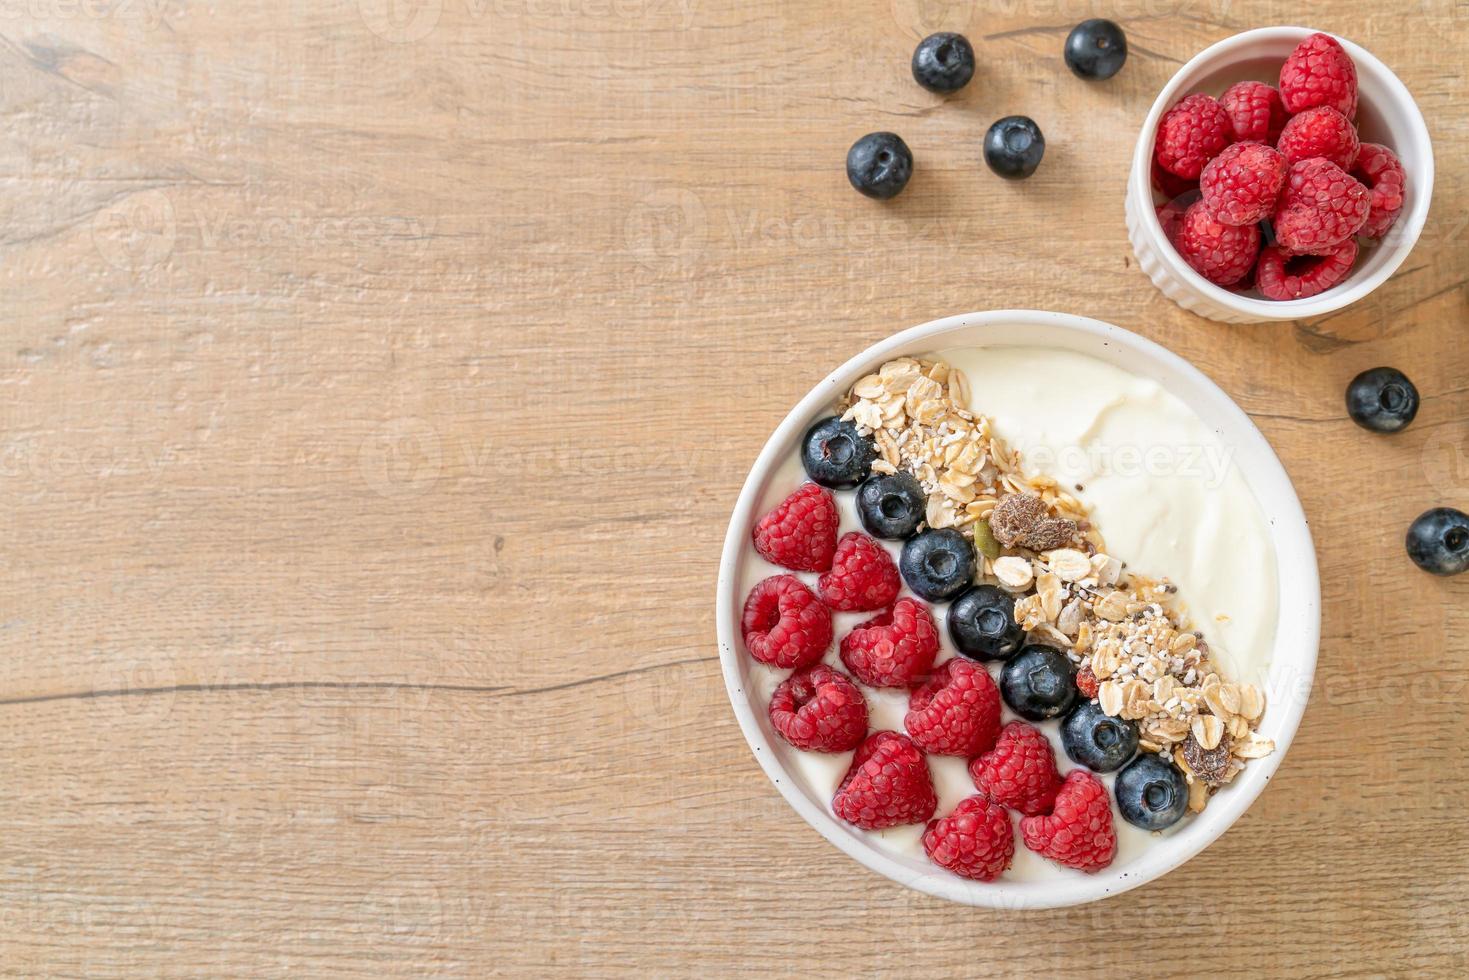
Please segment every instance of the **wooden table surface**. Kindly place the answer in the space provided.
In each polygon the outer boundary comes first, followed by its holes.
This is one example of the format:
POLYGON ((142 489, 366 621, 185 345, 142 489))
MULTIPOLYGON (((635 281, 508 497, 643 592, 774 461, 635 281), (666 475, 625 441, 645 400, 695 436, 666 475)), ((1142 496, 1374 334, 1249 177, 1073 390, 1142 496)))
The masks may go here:
POLYGON ((1463 976, 1469 969, 1469 850, 1464 847, 1469 580, 1433 581, 1406 562, 1401 533, 1422 509, 1469 504, 1469 78, 1469 4, 1341 1, 1307 15, 1284 1, 350 0, 227 4, 172 0, 18 0, 0 3, 0 479, 5 529, 0 570, 0 970, 15 976, 681 975, 774 974, 1463 976), (948 905, 888 883, 844 857, 790 811, 755 763, 728 708, 716 656, 712 594, 725 523, 743 476, 778 419, 828 369, 895 330, 960 310, 1049 308, 1101 317, 1161 341, 1213 376, 1263 427, 1295 480, 1317 536, 1326 605, 1318 687, 1290 755, 1265 795, 1227 835, 1181 870, 1126 896, 1067 912, 1003 914, 948 905), (1310 322, 1230 328, 1185 314, 1156 293, 1129 253, 1122 218, 1123 179, 1141 118, 1180 62, 1231 32, 1301 19, 1360 41, 1393 67, 1418 99, 1435 139, 1439 181, 1426 234, 1398 276, 1351 310, 1310 322), (1398 438, 1371 437, 1343 418, 1342 389, 1355 372, 1384 363, 1407 370, 1425 393, 1419 422, 1398 438), (841 160, 856 135, 895 129, 916 149, 919 174, 897 202, 868 202, 846 186, 841 160), (917 36, 962 28, 980 51, 976 83, 947 103, 915 87, 906 67, 917 36), (1070 78, 1058 52, 1071 23, 1100 12, 1124 23, 1133 56, 1111 84, 1070 78), (1023 111, 1047 132, 1046 164, 1029 183, 1004 184, 982 168, 979 139, 993 118, 1023 111))

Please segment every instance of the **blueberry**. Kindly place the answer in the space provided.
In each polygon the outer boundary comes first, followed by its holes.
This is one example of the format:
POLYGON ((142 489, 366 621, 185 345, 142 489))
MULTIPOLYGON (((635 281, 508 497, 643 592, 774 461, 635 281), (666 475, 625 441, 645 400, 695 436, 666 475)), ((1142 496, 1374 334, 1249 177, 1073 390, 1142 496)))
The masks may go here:
POLYGON ((1127 44, 1125 35, 1120 26, 1110 20, 1095 18, 1080 23, 1071 31, 1065 42, 1064 53, 1066 64, 1077 77, 1090 80, 1103 80, 1113 77, 1123 66, 1127 57, 1127 44))
POLYGON ((926 518, 926 495, 915 477, 905 471, 889 475, 873 475, 863 482, 857 491, 856 504, 860 521, 869 534, 881 539, 903 540, 913 535, 926 518))
POLYGON ((1014 618, 1014 597, 993 585, 978 585, 967 590, 954 601, 947 614, 947 626, 950 637, 961 655, 974 660, 1007 660, 1019 650, 1024 640, 1024 633, 1014 618))
POLYGON ((984 155, 986 163, 994 173, 1007 179, 1025 179, 1032 175, 1040 164, 1045 148, 1044 136, 1034 121, 1024 116, 1011 116, 1000 119, 989 128, 984 141, 984 155))
POLYGON ((1078 696, 1074 676, 1074 667, 1063 653, 1051 647, 1032 645, 1026 647, 1005 665, 1001 674, 1000 687, 1003 698, 1013 711, 1027 720, 1038 721, 1062 715, 1070 709, 1078 696))
POLYGON ((861 137, 850 149, 847 158, 847 175, 853 187, 866 196, 882 200, 893 198, 903 190, 912 175, 913 167, 912 153, 901 138, 892 133, 878 132, 861 137))
POLYGON ((921 598, 931 602, 945 601, 952 598, 971 584, 975 571, 976 560, 972 545, 957 530, 948 528, 937 530, 927 530, 909 539, 903 547, 899 564, 902 577, 910 589, 921 598))
POLYGON ((833 416, 818 421, 809 428, 803 439, 801 453, 802 462, 808 476, 819 485, 834 489, 849 489, 856 486, 870 475, 872 461, 878 456, 875 444, 870 438, 862 437, 853 423, 833 416))
POLYGON ((913 78, 924 88, 936 93, 945 94, 959 91, 973 78, 976 65, 975 53, 969 41, 961 35, 954 33, 936 33, 924 39, 915 50, 911 63, 913 78))
POLYGON ((1176 823, 1186 811, 1188 799, 1188 787, 1181 771, 1155 754, 1145 753, 1122 770, 1115 782, 1114 791, 1120 813, 1126 821, 1142 829, 1151 831, 1162 830, 1176 823))
POLYGON ((1112 772, 1122 767, 1136 754, 1139 742, 1139 732, 1132 722, 1106 715, 1096 702, 1089 700, 1077 705, 1064 720, 1061 727, 1063 746, 1067 754, 1073 761, 1098 773, 1112 772))
POLYGON ((1346 402, 1349 415, 1359 426, 1375 432, 1390 433, 1403 429, 1414 420, 1420 405, 1419 393, 1410 380, 1397 369, 1381 367, 1363 372, 1353 379, 1346 391, 1346 402))
POLYGON ((1424 571, 1443 576, 1457 575, 1469 570, 1469 515, 1451 508, 1436 508, 1420 516, 1410 527, 1406 543, 1409 556, 1424 571))

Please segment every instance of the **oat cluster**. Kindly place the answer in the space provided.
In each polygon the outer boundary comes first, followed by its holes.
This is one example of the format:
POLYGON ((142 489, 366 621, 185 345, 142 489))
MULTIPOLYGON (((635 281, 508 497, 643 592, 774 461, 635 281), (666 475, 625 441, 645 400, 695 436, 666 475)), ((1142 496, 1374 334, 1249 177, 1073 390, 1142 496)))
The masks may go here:
POLYGON ((881 455, 873 464, 874 472, 891 474, 903 469, 916 476, 928 497, 926 525, 933 528, 958 528, 972 534, 974 525, 989 518, 1004 496, 1021 493, 1040 497, 1055 518, 1076 523, 1072 535, 1080 545, 1085 508, 1047 476, 1023 474, 1020 458, 992 434, 990 420, 968 412, 969 394, 965 376, 942 362, 902 358, 884 364, 878 373, 859 379, 841 405, 843 419, 851 420, 864 435, 872 435, 881 455))
POLYGON ((843 416, 876 441, 880 454, 873 471, 913 473, 927 495, 927 526, 954 527, 973 537, 980 552, 979 576, 1016 596, 1015 616, 1030 640, 1065 651, 1106 714, 1137 723, 1142 749, 1166 756, 1181 769, 1190 787, 1190 810, 1200 812, 1213 791, 1233 780, 1249 760, 1269 755, 1275 745, 1255 731, 1266 702, 1256 686, 1230 682, 1216 669, 1202 634, 1192 629, 1173 584, 1131 573, 1122 561, 1107 554, 1101 533, 1089 523, 1083 504, 1045 475, 1024 473, 1019 455, 993 433, 989 419, 970 413, 967 384, 962 373, 941 362, 900 357, 855 384, 842 404, 843 416))

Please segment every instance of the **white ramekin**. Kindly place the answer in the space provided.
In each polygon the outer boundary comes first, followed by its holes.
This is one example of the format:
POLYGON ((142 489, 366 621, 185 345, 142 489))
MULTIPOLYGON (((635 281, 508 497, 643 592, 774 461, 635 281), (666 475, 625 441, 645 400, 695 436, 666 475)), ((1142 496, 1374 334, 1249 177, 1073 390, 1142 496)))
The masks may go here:
POLYGON ((1434 178, 1432 146, 1426 124, 1411 94, 1393 72, 1366 50, 1346 39, 1337 38, 1356 64, 1359 82, 1358 128, 1363 141, 1385 144, 1400 157, 1407 177, 1405 208, 1384 241, 1365 249, 1347 281, 1312 298, 1290 301, 1273 301, 1236 293, 1212 284, 1193 270, 1169 244, 1156 217, 1151 179, 1151 162, 1157 127, 1164 113, 1181 99, 1196 92, 1218 97, 1230 84, 1250 78, 1276 85, 1281 65, 1300 41, 1317 31, 1303 27, 1273 27, 1249 31, 1218 42, 1189 61, 1162 90, 1145 121, 1137 143, 1126 196, 1126 219, 1133 248, 1143 270, 1166 296, 1185 309, 1211 319, 1234 323, 1292 320, 1318 316, 1346 307, 1372 292, 1397 270, 1415 245, 1427 219, 1434 178))
POLYGON ((1320 587, 1313 541, 1292 483, 1263 435, 1225 393, 1189 363, 1155 343, 1110 324, 1067 314, 1032 311, 999 311, 949 317, 904 331, 864 351, 824 379, 788 414, 761 451, 741 491, 729 525, 717 583, 717 633, 723 674, 735 715, 759 763, 789 804, 828 840, 867 867, 899 883, 937 897, 973 905, 1009 909, 1061 907, 1093 901, 1131 889, 1175 869, 1221 835, 1259 795, 1283 759, 1304 712, 1313 682, 1320 630, 1320 587), (1097 873, 1050 881, 978 883, 955 876, 918 857, 902 857, 874 847, 863 833, 835 819, 826 799, 811 796, 782 760, 788 750, 771 728, 765 704, 755 703, 754 662, 744 649, 738 629, 744 597, 740 592, 745 564, 753 558, 751 534, 759 505, 781 463, 797 454, 799 441, 810 422, 828 413, 834 401, 856 381, 894 357, 965 346, 1037 346, 1081 352, 1160 383, 1192 409, 1230 448, 1270 527, 1279 570, 1279 621, 1266 688, 1268 705, 1259 730, 1278 745, 1273 755, 1254 761, 1198 815, 1155 843, 1140 857, 1097 873))

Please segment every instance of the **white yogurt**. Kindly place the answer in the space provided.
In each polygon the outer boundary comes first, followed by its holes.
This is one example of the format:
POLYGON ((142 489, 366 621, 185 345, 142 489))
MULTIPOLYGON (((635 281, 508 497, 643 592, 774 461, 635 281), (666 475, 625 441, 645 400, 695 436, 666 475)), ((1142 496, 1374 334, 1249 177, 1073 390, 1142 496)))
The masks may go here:
MULTIPOLYGON (((1141 573, 1173 579, 1228 678, 1263 681, 1275 630, 1275 561, 1265 521, 1251 493, 1216 436, 1186 406, 1155 384, 1083 355, 1037 348, 952 349, 935 355, 965 372, 972 390, 971 410, 991 417, 998 434, 1027 455, 1026 464, 1044 470, 1070 488, 1080 482, 1086 489, 1074 494, 1088 505, 1111 553, 1141 573), (1142 461, 1135 468, 1129 461, 1134 447, 1142 461), (1196 466, 1182 464, 1196 454, 1196 466)), ((785 766, 826 809, 855 753, 825 754, 799 751, 777 738, 773 743, 785 766)), ((963 758, 928 756, 942 816, 975 791, 963 758)), ((908 692, 860 686, 867 698, 871 729, 903 731, 908 692)), ((1013 880, 1057 879, 1082 874, 1054 864, 1024 848, 1016 828, 1016 855, 1006 878, 1013 880)), ((922 859, 921 824, 865 834, 878 848, 922 859)), ((761 514, 772 508, 806 479, 794 453, 777 471, 760 504, 761 514)), ((1119 845, 1117 866, 1134 859, 1155 837, 1115 817, 1119 845)), ((764 714, 775 688, 791 672, 751 664, 756 710, 764 714)), ((751 552, 743 572, 742 597, 763 578, 786 573, 751 552)), ((853 492, 837 492, 842 532, 861 529, 853 492)), ((955 655, 944 626, 948 604, 930 604, 942 638, 939 664, 955 655)), ((837 640, 874 613, 838 613, 833 616, 837 640)), ((1072 767, 1061 748, 1057 721, 1038 725, 1051 738, 1062 774, 1072 767)), ((835 641, 824 662, 844 671, 835 641)), ((799 572, 798 577, 814 589, 817 575, 799 572)), ((883 542, 896 559, 900 545, 883 542)), ((1114 775, 1101 776, 1110 789, 1114 775)), ((1005 723, 1016 718, 1006 707, 1005 723)))
POLYGON ((1023 454, 1023 468, 1055 477, 1067 491, 1083 485, 1075 495, 1088 505, 1110 553, 1144 576, 1169 578, 1178 586, 1182 604, 1206 638, 1215 662, 1228 680, 1264 685, 1277 622, 1277 571, 1268 526, 1228 446, 1187 406, 1156 383, 1079 353, 1032 348, 972 348, 942 352, 938 357, 964 372, 971 388, 971 410, 989 416, 998 435, 1023 454))

